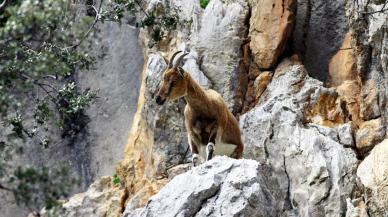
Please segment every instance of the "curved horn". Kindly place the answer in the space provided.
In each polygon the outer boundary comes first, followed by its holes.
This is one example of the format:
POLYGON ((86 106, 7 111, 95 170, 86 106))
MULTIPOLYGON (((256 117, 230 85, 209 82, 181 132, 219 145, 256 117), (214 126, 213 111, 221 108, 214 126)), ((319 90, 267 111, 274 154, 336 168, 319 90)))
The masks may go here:
POLYGON ((168 65, 168 68, 172 68, 173 67, 173 63, 175 56, 179 53, 183 51, 178 51, 174 53, 171 58, 168 65))
POLYGON ((184 57, 190 53, 186 53, 182 55, 177 59, 175 66, 174 65, 175 68, 179 66, 184 57))

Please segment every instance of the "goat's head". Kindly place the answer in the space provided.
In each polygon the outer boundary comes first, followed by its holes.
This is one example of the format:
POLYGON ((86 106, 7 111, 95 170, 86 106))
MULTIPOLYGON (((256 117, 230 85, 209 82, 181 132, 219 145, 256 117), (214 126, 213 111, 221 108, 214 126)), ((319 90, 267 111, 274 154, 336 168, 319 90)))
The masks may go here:
POLYGON ((183 69, 179 67, 180 64, 184 56, 185 56, 189 53, 184 54, 179 57, 174 66, 173 62, 176 55, 182 51, 177 51, 179 52, 174 53, 169 62, 168 68, 166 70, 163 75, 163 80, 158 92, 155 98, 157 104, 163 105, 166 100, 174 100, 184 96, 186 93, 187 82, 185 78, 185 73, 183 69))

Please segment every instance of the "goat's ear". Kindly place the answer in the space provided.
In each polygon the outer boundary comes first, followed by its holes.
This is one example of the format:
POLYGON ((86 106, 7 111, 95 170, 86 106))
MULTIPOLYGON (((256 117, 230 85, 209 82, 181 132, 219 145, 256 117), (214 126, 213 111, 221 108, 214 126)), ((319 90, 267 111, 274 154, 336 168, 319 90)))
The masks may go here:
POLYGON ((182 67, 178 67, 178 71, 181 76, 184 77, 185 72, 183 68, 182 67))

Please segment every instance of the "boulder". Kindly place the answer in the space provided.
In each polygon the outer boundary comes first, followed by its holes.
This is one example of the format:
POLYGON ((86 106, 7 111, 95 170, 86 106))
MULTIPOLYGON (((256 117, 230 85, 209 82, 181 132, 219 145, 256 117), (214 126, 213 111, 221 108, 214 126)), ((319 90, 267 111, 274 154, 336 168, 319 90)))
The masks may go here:
POLYGON ((276 181, 273 177, 269 168, 253 160, 237 160, 226 157, 217 156, 213 159, 183 174, 177 176, 148 201, 147 205, 143 208, 134 210, 127 207, 122 217, 140 217, 144 216, 151 217, 164 216, 162 217, 177 216, 264 216, 277 216, 280 210, 277 199, 279 199, 278 188, 276 181))

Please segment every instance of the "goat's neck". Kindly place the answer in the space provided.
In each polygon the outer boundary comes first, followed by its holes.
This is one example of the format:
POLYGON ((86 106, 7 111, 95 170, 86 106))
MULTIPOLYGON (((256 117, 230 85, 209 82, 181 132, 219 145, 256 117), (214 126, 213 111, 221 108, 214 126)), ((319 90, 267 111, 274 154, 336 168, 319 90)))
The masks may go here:
POLYGON ((198 114, 205 114, 203 115, 209 114, 210 111, 209 106, 209 100, 204 89, 189 75, 187 75, 187 93, 185 97, 186 100, 191 109, 197 113, 198 114))

